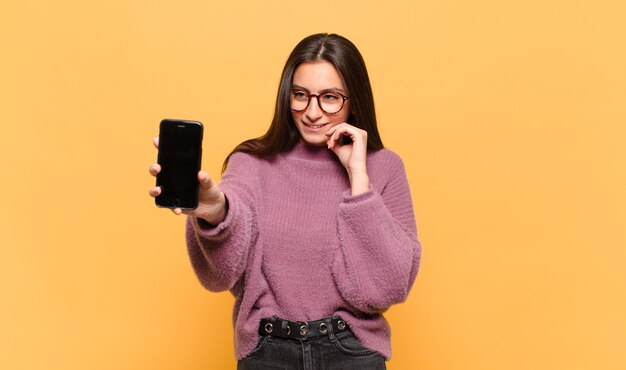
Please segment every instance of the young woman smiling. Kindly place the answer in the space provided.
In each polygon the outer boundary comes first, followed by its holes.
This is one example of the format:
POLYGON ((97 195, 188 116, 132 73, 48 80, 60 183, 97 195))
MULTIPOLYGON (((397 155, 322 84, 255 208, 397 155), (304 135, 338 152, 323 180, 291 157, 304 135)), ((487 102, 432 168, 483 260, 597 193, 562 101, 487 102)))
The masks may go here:
MULTIPOLYGON (((236 298, 233 319, 238 369, 385 369, 385 360, 391 357, 390 328, 382 315, 390 306, 405 301, 418 272, 421 250, 417 235, 410 191, 402 161, 395 153, 384 148, 378 131, 371 87, 363 58, 352 42, 336 34, 316 34, 303 39, 290 54, 282 73, 273 120, 265 135, 239 144, 225 160, 222 182, 218 185, 203 171, 199 171, 200 205, 193 211, 174 210, 175 214, 187 213, 187 244, 192 265, 201 283, 210 291, 230 290, 236 298)), ((161 169, 154 164, 149 171, 155 176, 161 169)), ((153 198, 160 193, 160 188, 149 189, 153 198)))

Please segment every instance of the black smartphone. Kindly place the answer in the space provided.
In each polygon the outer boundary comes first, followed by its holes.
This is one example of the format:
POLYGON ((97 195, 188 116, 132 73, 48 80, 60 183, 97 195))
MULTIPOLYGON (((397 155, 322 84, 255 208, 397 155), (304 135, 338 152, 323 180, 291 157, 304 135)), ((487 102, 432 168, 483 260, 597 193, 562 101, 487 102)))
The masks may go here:
POLYGON ((156 186, 161 187, 161 194, 155 198, 156 206, 170 208, 193 209, 197 208, 199 190, 198 173, 201 167, 203 128, 202 123, 197 121, 168 119, 163 119, 160 124, 158 157, 157 162, 161 166, 161 170, 156 177, 156 186))

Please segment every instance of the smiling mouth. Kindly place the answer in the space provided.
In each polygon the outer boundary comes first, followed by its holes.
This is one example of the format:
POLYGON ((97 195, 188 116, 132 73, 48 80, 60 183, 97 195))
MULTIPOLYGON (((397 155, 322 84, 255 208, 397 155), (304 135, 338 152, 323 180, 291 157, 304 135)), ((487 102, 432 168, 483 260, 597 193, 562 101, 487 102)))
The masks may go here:
POLYGON ((329 123, 318 125, 312 125, 304 123, 304 125, 310 128, 314 129, 318 129, 323 127, 327 125, 329 123))

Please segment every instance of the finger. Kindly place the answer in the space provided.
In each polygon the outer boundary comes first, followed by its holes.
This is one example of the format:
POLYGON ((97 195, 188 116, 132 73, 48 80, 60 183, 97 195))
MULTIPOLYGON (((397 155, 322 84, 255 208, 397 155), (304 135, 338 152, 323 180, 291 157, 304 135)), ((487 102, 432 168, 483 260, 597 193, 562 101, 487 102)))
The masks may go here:
POLYGON ((327 133, 330 137, 329 136, 329 141, 333 142, 333 140, 336 140, 336 133, 342 129, 344 124, 343 123, 332 127, 327 133))
POLYGON ((179 208, 176 208, 172 209, 172 211, 174 214, 178 215, 182 214, 182 210, 179 208))
POLYGON ((328 138, 327 143, 329 149, 332 149, 336 144, 336 140, 334 139, 334 135, 330 135, 332 136, 328 138))
POLYGON ((161 187, 153 187, 149 189, 149 195, 153 197, 156 197, 160 195, 162 190, 161 191, 161 187))
POLYGON ((340 137, 344 135, 352 138, 354 134, 350 128, 345 126, 340 128, 339 128, 335 131, 331 137, 331 139, 333 143, 333 146, 338 141, 340 137))
POLYGON ((331 149, 334 147, 338 146, 339 143, 338 142, 344 131, 342 130, 336 130, 331 137, 329 141, 330 141, 330 145, 331 149))
POLYGON ((157 136, 158 137, 153 137, 153 141, 152 139, 153 144, 156 148, 157 150, 159 147, 159 137, 157 136))
POLYGON ((161 170, 161 166, 158 164, 154 164, 150 166, 149 171, 151 175, 156 176, 161 170))
POLYGON ((201 186, 205 189, 211 189, 215 184, 213 180, 209 177, 207 173, 203 171, 199 171, 198 175, 198 179, 200 183, 201 186))
POLYGON ((331 135, 339 128, 344 125, 347 125, 344 123, 340 123, 330 128, 326 133, 326 135, 330 136, 331 135))
POLYGON ((337 140, 340 134, 341 135, 347 136, 351 138, 353 142, 358 141, 361 139, 365 139, 367 134, 364 130, 354 127, 355 126, 346 125, 346 126, 339 130, 337 130, 341 132, 337 136, 337 140))

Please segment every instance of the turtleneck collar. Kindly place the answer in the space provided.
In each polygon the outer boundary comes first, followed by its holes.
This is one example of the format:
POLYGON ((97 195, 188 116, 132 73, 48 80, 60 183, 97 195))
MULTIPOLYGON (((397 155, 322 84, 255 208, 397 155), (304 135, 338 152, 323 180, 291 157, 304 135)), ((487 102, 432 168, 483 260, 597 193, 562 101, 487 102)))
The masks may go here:
POLYGON ((299 141, 291 150, 287 152, 288 156, 296 158, 308 160, 313 161, 337 161, 338 159, 334 152, 333 152, 325 146, 319 147, 312 146, 305 144, 299 141))

